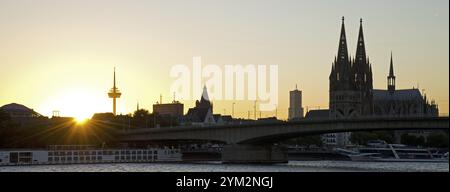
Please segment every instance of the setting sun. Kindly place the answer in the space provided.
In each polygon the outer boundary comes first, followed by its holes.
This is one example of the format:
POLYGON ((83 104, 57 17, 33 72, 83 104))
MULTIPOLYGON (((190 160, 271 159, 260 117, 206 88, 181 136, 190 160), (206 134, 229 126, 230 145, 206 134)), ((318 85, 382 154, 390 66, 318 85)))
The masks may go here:
POLYGON ((72 89, 69 89, 51 98, 43 104, 42 108, 45 113, 50 114, 54 111, 59 111, 60 116, 73 117, 75 118, 77 122, 82 122, 87 119, 91 118, 94 113, 103 111, 105 112, 110 110, 108 100, 104 94, 87 89, 81 89, 76 88, 72 89))
POLYGON ((76 124, 81 125, 86 123, 89 119, 88 118, 80 117, 75 117, 75 120, 76 124))

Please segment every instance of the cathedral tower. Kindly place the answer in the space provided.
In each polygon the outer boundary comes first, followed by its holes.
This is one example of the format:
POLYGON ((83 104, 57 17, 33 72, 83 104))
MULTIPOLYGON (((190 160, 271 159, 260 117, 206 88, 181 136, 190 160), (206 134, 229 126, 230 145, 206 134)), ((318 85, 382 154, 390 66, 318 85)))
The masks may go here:
MULTIPOLYGON (((347 45, 345 30, 344 18, 343 16, 342 21, 341 32, 340 37, 337 57, 332 64, 332 69, 329 78, 330 83, 329 92, 329 98, 330 116, 333 118, 349 118, 353 117, 360 116, 362 112, 362 95, 360 90, 359 90, 355 81, 355 72, 356 68, 352 67, 352 63, 350 59, 349 60, 347 45)), ((360 58, 365 57, 365 51, 363 45, 362 48, 358 47, 358 54, 360 58)), ((367 87, 364 83, 363 87, 367 87)), ((362 70, 362 69, 357 69, 357 71, 362 70)), ((364 41, 362 41, 362 42, 364 46, 364 41)), ((362 68, 365 66, 360 66, 362 68)))
POLYGON ((362 19, 360 19, 360 25, 358 38, 357 43, 356 55, 354 60, 352 64, 352 68, 356 90, 361 92, 361 102, 362 100, 361 109, 362 115, 371 115, 373 111, 373 95, 372 91, 373 89, 372 74, 371 65, 368 58, 367 59, 366 53, 362 23, 362 19))

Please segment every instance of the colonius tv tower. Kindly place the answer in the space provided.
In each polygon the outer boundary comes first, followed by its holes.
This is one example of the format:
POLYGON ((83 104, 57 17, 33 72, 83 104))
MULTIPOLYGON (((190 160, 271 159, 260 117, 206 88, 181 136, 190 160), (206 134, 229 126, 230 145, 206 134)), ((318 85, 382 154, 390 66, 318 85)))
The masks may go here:
POLYGON ((112 98, 113 100, 113 114, 116 115, 116 98, 120 98, 121 94, 121 93, 117 87, 116 86, 115 69, 114 67, 114 73, 113 86, 108 93, 109 98, 112 98))

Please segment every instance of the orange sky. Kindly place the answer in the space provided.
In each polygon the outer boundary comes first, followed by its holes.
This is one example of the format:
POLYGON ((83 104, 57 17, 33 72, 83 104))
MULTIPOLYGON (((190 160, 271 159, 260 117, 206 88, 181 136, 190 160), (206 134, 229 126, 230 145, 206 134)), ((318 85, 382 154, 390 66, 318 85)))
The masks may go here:
MULTIPOLYGON (((288 92, 297 85, 303 92, 303 106, 307 108, 328 108, 328 78, 333 58, 337 52, 341 17, 346 16, 346 28, 350 54, 355 56, 359 18, 363 17, 367 53, 373 66, 374 88, 385 89, 389 63, 390 51, 394 52, 394 63, 398 89, 417 87, 424 90, 428 97, 436 100, 439 105, 440 113, 448 115, 449 69, 449 19, 448 0, 418 1, 403 0, 393 1, 306 1, 234 1, 137 1, 69 0, 65 1, 49 0, 36 1, 16 0, 0 0, 0 105, 14 102, 23 104, 45 115, 51 115, 52 110, 59 110, 62 116, 88 116, 95 112, 111 111, 111 102, 106 93, 112 86, 112 68, 117 67, 118 88, 124 93, 118 101, 118 113, 129 113, 135 110, 137 101, 144 108, 150 109, 162 93, 164 102, 170 102, 172 98, 169 88, 174 79, 169 77, 171 67, 178 64, 192 65, 192 56, 201 56, 203 64, 231 65, 240 64, 268 65, 275 64, 279 66, 279 104, 277 112, 279 117, 287 118, 288 92)), ((235 115, 241 117, 247 117, 249 111, 253 111, 253 101, 241 101, 236 104, 235 115)), ((233 101, 214 101, 215 113, 230 114, 233 101)), ((183 101, 186 109, 194 105, 194 101, 183 101)), ((273 116, 275 111, 263 112, 261 116, 273 116)))

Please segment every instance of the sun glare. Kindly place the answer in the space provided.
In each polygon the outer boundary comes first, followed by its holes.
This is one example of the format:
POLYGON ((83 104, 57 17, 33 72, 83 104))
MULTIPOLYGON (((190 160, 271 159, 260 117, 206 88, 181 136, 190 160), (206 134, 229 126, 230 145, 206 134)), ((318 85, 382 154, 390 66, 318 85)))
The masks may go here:
POLYGON ((75 117, 75 120, 77 124, 83 124, 88 121, 88 118, 79 117, 75 117))
POLYGON ((105 95, 97 95, 94 91, 79 89, 73 89, 71 90, 65 91, 58 95, 54 97, 49 99, 44 106, 50 113, 55 110, 60 111, 60 116, 71 117, 75 118, 77 123, 82 123, 91 118, 94 113, 103 112, 108 109, 108 100, 105 95))

